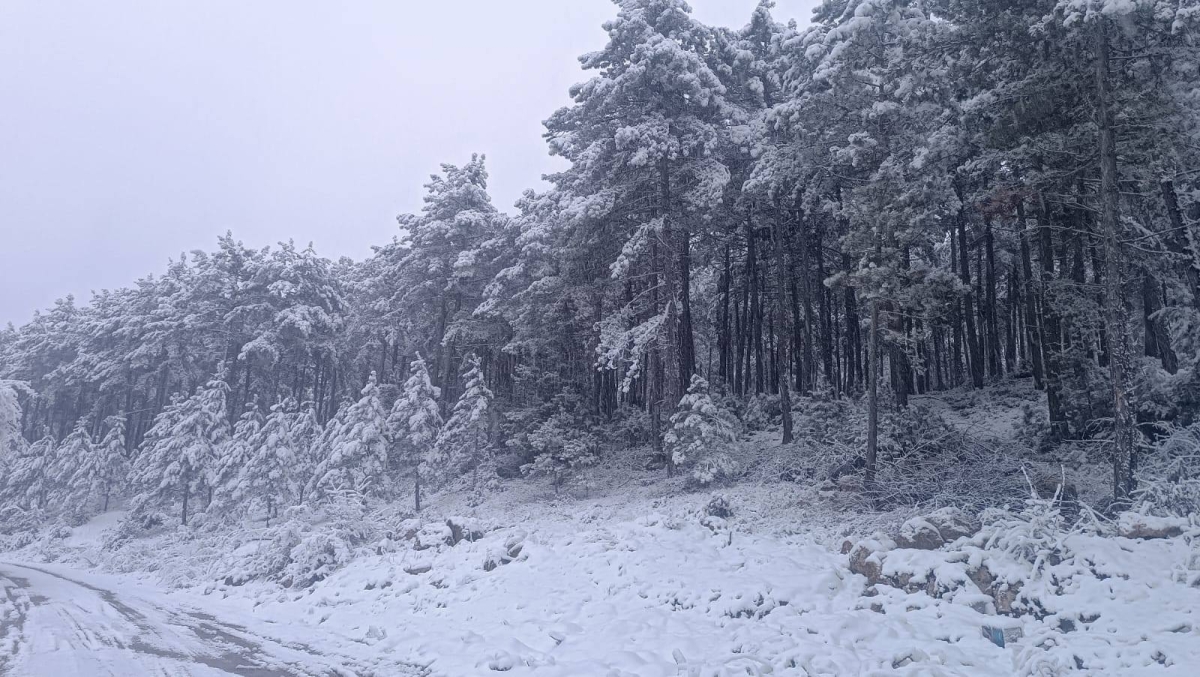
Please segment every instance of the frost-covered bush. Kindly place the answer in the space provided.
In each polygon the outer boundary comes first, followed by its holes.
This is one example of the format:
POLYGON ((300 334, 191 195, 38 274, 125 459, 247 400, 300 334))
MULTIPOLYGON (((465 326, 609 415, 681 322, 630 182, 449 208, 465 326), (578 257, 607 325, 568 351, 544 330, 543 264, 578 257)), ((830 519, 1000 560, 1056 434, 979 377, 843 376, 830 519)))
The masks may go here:
POLYGON ((1010 557, 1031 564, 1034 578, 1045 568, 1056 564, 1062 560, 1066 551, 1064 543, 1069 530, 1058 506, 1053 499, 1028 499, 1020 512, 1014 514, 1006 510, 994 509, 985 510, 980 516, 984 526, 977 536, 985 550, 996 550, 1010 557))
POLYGON ((605 443, 622 448, 634 448, 652 443, 650 415, 643 408, 622 404, 612 416, 610 421, 599 426, 597 430, 598 434, 605 443))
POLYGON ((1047 449, 1050 442, 1050 430, 1048 414, 1046 408, 1042 406, 1036 406, 1032 403, 1027 402, 1022 405, 1022 418, 1016 427, 1015 433, 1018 440, 1031 448, 1043 450, 1047 449))
POLYGON ((780 414, 781 410, 779 397, 775 395, 756 394, 749 399, 739 413, 739 418, 743 427, 749 431, 759 431, 764 430, 780 422, 781 418, 780 414))
POLYGON ((1186 516, 1200 513, 1200 423, 1186 428, 1176 428, 1157 445, 1153 452, 1145 455, 1138 473, 1139 485, 1134 498, 1139 504, 1139 512, 1161 516, 1186 516))
POLYGON ((290 587, 307 587, 326 578, 336 570, 351 560, 351 550, 348 544, 336 535, 324 532, 317 532, 304 537, 290 552, 290 560, 283 570, 283 584, 290 587))
POLYGON ((378 520, 364 510, 361 497, 344 495, 334 492, 316 509, 298 505, 283 511, 279 523, 260 532, 250 543, 250 547, 237 549, 224 557, 213 568, 216 578, 230 585, 240 585, 252 580, 270 580, 287 587, 307 587, 327 577, 350 561, 357 550, 379 536, 378 520))

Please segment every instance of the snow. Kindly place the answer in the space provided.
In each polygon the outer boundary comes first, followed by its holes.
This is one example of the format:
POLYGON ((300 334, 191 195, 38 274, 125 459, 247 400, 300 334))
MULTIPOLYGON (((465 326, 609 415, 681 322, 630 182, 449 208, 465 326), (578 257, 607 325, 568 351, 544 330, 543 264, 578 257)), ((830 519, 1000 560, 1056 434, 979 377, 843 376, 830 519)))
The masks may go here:
MULTIPOLYGON (((682 492, 683 480, 651 476, 624 486, 616 480, 623 472, 593 472, 599 492, 556 496, 547 487, 524 481, 474 507, 455 494, 437 494, 420 519, 397 524, 390 537, 355 552, 349 563, 308 588, 285 588, 261 580, 233 586, 204 561, 218 562, 202 534, 179 529, 142 541, 134 552, 157 552, 159 573, 107 576, 55 568, 56 572, 152 602, 152 609, 184 609, 220 617, 258 638, 285 638, 366 664, 383 659, 429 667, 429 675, 474 675, 500 671, 514 675, 714 676, 777 674, 921 674, 966 675, 1057 674, 1082 662, 1090 675, 1185 674, 1200 658, 1200 558, 1191 530, 1178 537, 1141 540, 1074 532, 1054 536, 1059 555, 1036 564, 1020 551, 1008 551, 997 530, 1014 528, 1003 521, 937 550, 900 550, 885 536, 860 541, 876 551, 884 579, 906 576, 904 589, 851 573, 838 547, 846 531, 880 528, 895 534, 909 514, 839 515, 821 507, 818 494, 789 484, 750 484, 701 493, 682 492), (1013 616, 996 616, 992 598, 973 584, 968 571, 985 564, 998 580, 1017 582, 1013 616), (704 508, 717 494, 726 499, 733 514, 724 518, 708 517, 704 508), (483 535, 451 545, 447 516, 456 524, 483 535), (1001 649, 982 635, 985 627, 1018 634, 1001 649)), ((117 554, 97 552, 105 531, 120 522, 121 512, 110 512, 72 530, 58 556, 78 567, 92 561, 116 562, 117 554)), ((1027 541, 1039 530, 1011 531, 1027 541)))
MULTIPOLYGON (((186 652, 206 658, 190 674, 220 674, 228 657, 196 628, 199 618, 254 647, 250 658, 282 675, 298 663, 344 670, 370 666, 379 674, 576 676, 899 675, 1187 675, 1200 660, 1200 548, 1196 520, 1128 514, 1112 523, 1094 519, 1073 530, 1046 501, 1034 501, 1022 511, 989 511, 977 518, 952 509, 870 512, 826 489, 781 481, 765 458, 778 453, 778 430, 765 430, 738 447, 739 457, 755 471, 712 491, 690 492, 688 479, 642 470, 636 453, 579 472, 583 480, 564 489, 526 478, 483 494, 450 489, 432 495, 417 519, 404 512, 403 501, 371 511, 292 509, 271 525, 201 520, 188 529, 170 523, 143 533, 122 526, 123 511, 108 512, 79 527, 53 529, 33 544, 4 556, 14 562, 55 561, 38 567, 86 586, 32 576, 27 587, 12 582, 13 565, 0 564, 0 674, 16 654, 24 676, 85 673, 140 674, 186 652), (156 636, 167 655, 130 655, 117 647, 156 636), (131 625, 96 589, 106 590, 150 621, 131 625), (33 596, 80 600, 56 616, 30 603, 33 596), (282 555, 283 575, 267 580, 250 564, 282 555), (878 581, 849 570, 856 555, 877 565, 878 581), (50 636, 72 637, 58 653, 42 640, 50 636), (72 634, 61 613, 85 629, 86 641, 72 634), (846 536, 860 548, 843 555, 846 536), (131 537, 113 545, 116 529, 131 537)), ((1012 421, 1023 394, 982 407, 948 397, 939 407, 958 426, 1012 421)), ((990 428, 999 442, 1012 433, 1006 422, 990 428)))

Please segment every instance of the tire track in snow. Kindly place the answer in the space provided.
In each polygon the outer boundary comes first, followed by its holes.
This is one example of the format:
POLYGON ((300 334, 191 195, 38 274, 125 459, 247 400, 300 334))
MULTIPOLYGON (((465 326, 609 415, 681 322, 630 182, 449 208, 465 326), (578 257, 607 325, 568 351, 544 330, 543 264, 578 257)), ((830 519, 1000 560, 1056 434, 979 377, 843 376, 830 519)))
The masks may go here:
POLYGON ((138 609, 111 591, 33 565, 1 564, 0 584, 4 585, 0 619, 0 676, 29 677, 55 677, 62 674, 116 675, 145 674, 198 677, 233 675, 240 677, 362 677, 423 674, 419 667, 402 664, 389 664, 384 672, 348 657, 322 653, 306 645, 269 639, 200 611, 167 609, 147 604, 138 609))

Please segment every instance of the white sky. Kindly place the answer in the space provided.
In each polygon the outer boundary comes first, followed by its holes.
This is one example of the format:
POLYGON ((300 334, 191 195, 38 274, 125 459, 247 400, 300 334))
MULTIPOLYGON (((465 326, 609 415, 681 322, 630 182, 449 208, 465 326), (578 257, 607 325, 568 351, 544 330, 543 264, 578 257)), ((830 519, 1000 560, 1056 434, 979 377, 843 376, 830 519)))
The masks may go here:
MULTIPOLYGON (((168 258, 196 248, 211 249, 226 230, 253 247, 291 238, 301 245, 313 241, 321 255, 361 258, 396 233, 396 214, 420 209, 424 183, 443 161, 461 165, 474 151, 487 154, 493 199, 503 211, 557 164, 544 150, 541 121, 568 101, 567 88, 585 77, 575 58, 605 44, 601 24, 616 14, 610 0, 359 0, 354 2, 194 0, 6 0, 0 3, 0 322, 26 322, 33 312, 72 292, 83 303, 94 289, 117 287, 165 269, 168 258)), ((691 0, 697 17, 713 25, 744 25, 757 0, 691 0)), ((778 0, 776 20, 806 22, 817 0, 778 0)))

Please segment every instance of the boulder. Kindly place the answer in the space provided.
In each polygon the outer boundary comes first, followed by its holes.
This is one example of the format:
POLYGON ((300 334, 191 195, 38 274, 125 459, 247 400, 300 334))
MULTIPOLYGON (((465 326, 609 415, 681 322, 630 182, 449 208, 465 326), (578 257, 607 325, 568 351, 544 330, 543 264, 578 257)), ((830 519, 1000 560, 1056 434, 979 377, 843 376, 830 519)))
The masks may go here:
POLYGON ((950 543, 965 537, 969 538, 978 533, 982 526, 979 520, 957 507, 946 507, 937 510, 926 516, 925 520, 936 528, 943 541, 950 543))
POLYGON ((463 518, 451 517, 446 520, 446 525, 450 530, 450 537, 447 545, 453 546, 464 540, 471 542, 478 540, 484 536, 484 531, 473 525, 467 520, 463 518))
POLYGON ((980 567, 968 570, 967 575, 974 582, 981 592, 991 595, 996 578, 985 564, 980 567))
POLYGON ((506 540, 504 545, 505 553, 503 558, 504 564, 512 561, 519 557, 523 550, 525 540, 527 536, 526 532, 522 531, 518 531, 510 535, 506 540))
POLYGON ((902 549, 935 550, 941 547, 945 542, 937 527, 924 518, 917 517, 906 521, 902 526, 895 540, 897 547, 902 549))
POLYGON ((849 567, 852 573, 863 575, 868 579, 868 585, 873 585, 881 581, 883 566, 883 554, 895 547, 895 542, 879 533, 872 538, 864 539, 858 542, 849 550, 849 567))
POLYGON ((1186 521, 1170 518, 1163 518, 1126 512, 1121 514, 1118 523, 1118 534, 1123 537, 1134 539, 1156 539, 1177 537, 1183 534, 1186 521))

